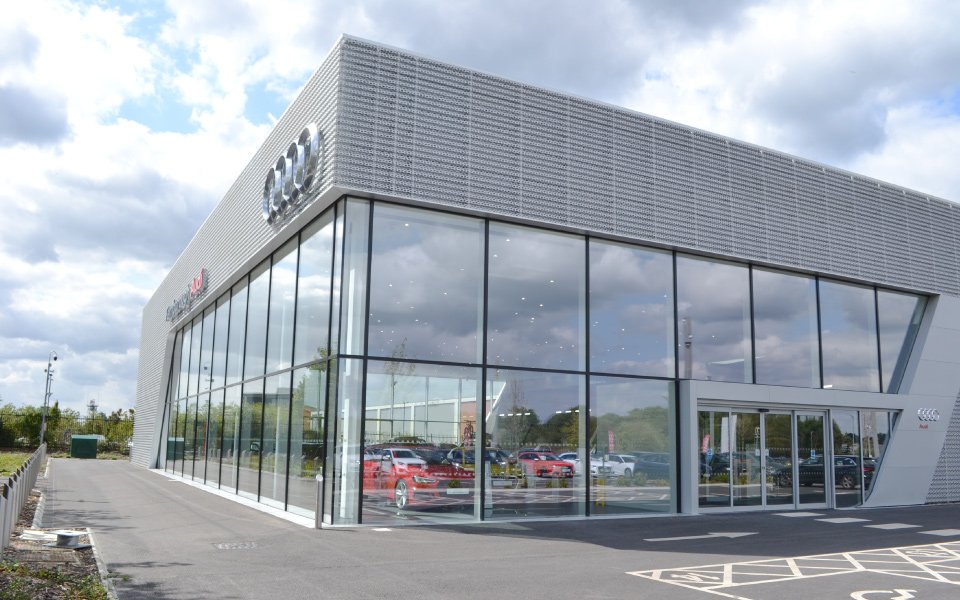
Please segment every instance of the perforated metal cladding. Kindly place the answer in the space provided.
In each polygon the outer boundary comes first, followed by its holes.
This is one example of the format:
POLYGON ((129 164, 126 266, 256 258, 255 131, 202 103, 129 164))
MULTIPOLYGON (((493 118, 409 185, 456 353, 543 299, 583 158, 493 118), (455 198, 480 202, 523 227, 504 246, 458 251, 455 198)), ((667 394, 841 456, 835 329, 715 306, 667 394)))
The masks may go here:
POLYGON ((959 209, 952 204, 866 178, 637 113, 466 70, 349 37, 343 44, 343 87, 336 181, 342 187, 530 220, 908 288, 960 295, 955 241, 959 209))
MULTIPOLYGON (((165 357, 169 335, 186 320, 173 325, 165 320, 166 309, 185 289, 202 268, 207 268, 212 288, 235 282, 252 257, 264 254, 264 249, 288 238, 303 223, 292 223, 292 215, 279 230, 265 222, 261 215, 262 186, 267 171, 307 123, 316 122, 323 137, 322 169, 313 187, 318 194, 332 186, 337 140, 336 120, 339 78, 340 48, 339 43, 284 114, 272 132, 185 249, 143 311, 132 462, 148 467, 155 458, 166 383, 165 357)), ((216 300, 211 296, 206 296, 203 303, 216 300)))
POLYGON ((934 474, 926 500, 927 503, 953 502, 960 502, 960 396, 959 394, 952 413, 945 441, 934 474))

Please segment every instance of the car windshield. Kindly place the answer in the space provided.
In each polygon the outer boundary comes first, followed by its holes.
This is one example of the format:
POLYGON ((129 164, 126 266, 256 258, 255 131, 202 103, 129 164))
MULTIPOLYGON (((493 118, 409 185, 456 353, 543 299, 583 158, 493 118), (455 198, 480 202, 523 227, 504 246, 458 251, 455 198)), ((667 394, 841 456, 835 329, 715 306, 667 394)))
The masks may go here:
POLYGON ((410 450, 398 449, 400 450, 393 450, 392 453, 395 458, 402 458, 406 459, 413 458, 418 458, 414 452, 410 450))

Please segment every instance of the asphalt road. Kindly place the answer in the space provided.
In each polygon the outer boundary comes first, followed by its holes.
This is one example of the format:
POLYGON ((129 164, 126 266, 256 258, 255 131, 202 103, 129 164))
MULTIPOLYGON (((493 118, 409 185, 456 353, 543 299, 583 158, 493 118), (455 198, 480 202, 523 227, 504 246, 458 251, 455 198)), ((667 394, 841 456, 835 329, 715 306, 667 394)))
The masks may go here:
POLYGON ((51 464, 43 527, 91 527, 121 599, 457 598, 597 599, 604 598, 789 600, 793 599, 920 600, 960 598, 960 504, 875 510, 818 511, 814 514, 772 512, 655 518, 472 524, 468 525, 314 530, 256 511, 159 474, 117 461, 54 459, 51 464))

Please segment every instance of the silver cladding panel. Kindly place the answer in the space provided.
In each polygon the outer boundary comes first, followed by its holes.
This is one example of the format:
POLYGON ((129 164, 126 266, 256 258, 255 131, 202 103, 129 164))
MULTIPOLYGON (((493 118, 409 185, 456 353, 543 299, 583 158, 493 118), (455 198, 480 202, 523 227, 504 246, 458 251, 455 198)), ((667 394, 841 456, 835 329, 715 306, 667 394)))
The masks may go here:
POLYGON ((165 367, 172 349, 173 331, 187 321, 183 318, 174 325, 165 320, 166 309, 186 288, 203 266, 208 269, 212 288, 203 301, 207 304, 246 269, 252 258, 267 254, 265 249, 279 239, 289 237, 303 223, 289 217, 279 228, 267 224, 261 215, 261 200, 264 181, 268 169, 309 122, 315 122, 323 134, 321 171, 312 189, 318 196, 331 187, 337 136, 336 120, 339 79, 340 43, 306 84, 294 103, 287 109, 274 129, 183 252, 143 311, 136 404, 136 416, 132 462, 148 467, 155 461, 167 374, 165 367))
POLYGON ((634 112, 460 68, 361 40, 347 38, 342 49, 342 89, 336 183, 344 188, 533 221, 921 291, 960 295, 956 243, 960 206, 885 183, 634 112))
POLYGON ((960 502, 960 396, 959 394, 951 416, 945 439, 928 493, 926 503, 960 502))
MULTIPOLYGON (((920 291, 960 297, 958 242, 960 207, 947 201, 780 153, 642 114, 453 66, 359 39, 343 37, 306 86, 184 252, 144 311, 133 462, 151 465, 159 439, 159 416, 174 328, 164 320, 165 309, 203 266, 209 269, 213 288, 208 301, 302 225, 303 220, 290 220, 279 231, 261 220, 259 196, 266 170, 306 122, 315 121, 326 138, 319 192, 350 191, 538 223, 920 291)), ((960 474, 950 469, 960 462, 960 417, 954 416, 929 500, 957 499, 960 474)))

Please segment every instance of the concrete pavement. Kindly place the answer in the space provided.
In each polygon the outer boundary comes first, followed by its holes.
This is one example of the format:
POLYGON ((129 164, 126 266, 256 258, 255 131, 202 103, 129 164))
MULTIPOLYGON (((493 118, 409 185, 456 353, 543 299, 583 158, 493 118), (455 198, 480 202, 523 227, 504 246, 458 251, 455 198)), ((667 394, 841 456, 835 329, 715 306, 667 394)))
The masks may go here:
MULTIPOLYGON (((43 527, 91 527, 121 599, 254 598, 484 598, 716 598, 715 594, 626 574, 632 572, 820 554, 960 541, 960 512, 958 505, 876 510, 825 511, 795 518, 772 513, 731 514, 689 517, 528 522, 394 528, 384 531, 371 528, 314 530, 254 510, 158 474, 118 461, 54 459, 51 463, 43 527), (710 536, 712 532, 750 533, 742 537, 710 536)), ((834 593, 819 596, 845 598, 833 586, 841 577, 791 581, 813 597, 824 585, 834 593)), ((935 580, 923 598, 960 598, 960 585, 935 580)), ((767 597, 778 598, 777 585, 772 586, 767 597)), ((763 598, 738 592, 740 598, 763 598)))

